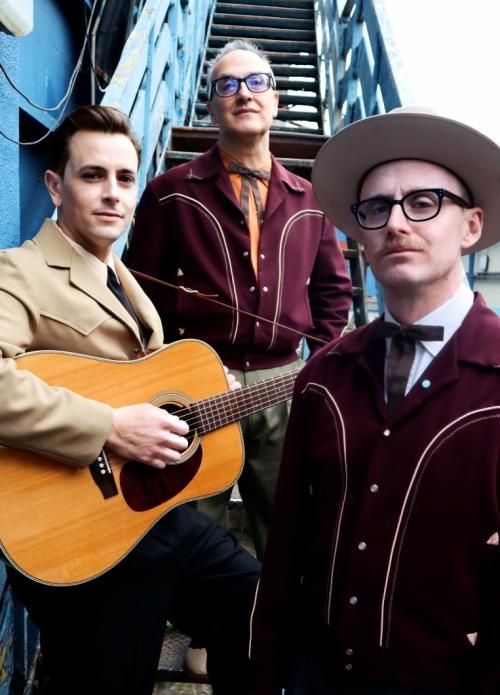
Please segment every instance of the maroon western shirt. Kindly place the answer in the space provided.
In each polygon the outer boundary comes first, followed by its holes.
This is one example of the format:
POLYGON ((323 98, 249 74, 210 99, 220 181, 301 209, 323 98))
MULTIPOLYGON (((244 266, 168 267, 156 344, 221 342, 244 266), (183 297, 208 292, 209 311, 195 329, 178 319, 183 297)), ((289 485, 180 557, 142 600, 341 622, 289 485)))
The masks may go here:
POLYGON ((278 695, 287 675, 287 662, 301 633, 322 638, 338 685, 400 686, 421 689, 460 689, 475 695, 500 694, 500 408, 500 321, 478 296, 460 328, 430 364, 395 412, 390 412, 383 397, 383 340, 373 338, 375 322, 343 337, 314 356, 299 374, 292 406, 253 626, 252 653, 259 683, 254 695, 278 695))
MULTIPOLYGON (((284 325, 326 341, 339 336, 346 323, 351 300, 351 285, 334 229, 320 210, 314 198, 310 183, 286 170, 273 158, 271 180, 261 235, 259 254, 259 274, 256 278, 250 256, 250 238, 244 217, 221 159, 217 145, 206 153, 157 177, 147 186, 138 207, 134 229, 126 259, 130 268, 207 295, 233 307, 228 309, 204 301, 189 293, 172 291, 141 280, 141 284, 153 300, 163 320, 166 339, 199 338, 211 344, 230 368, 248 370, 278 366, 295 361, 300 335, 264 320, 284 325), (242 311, 259 315, 262 319, 246 316, 242 311)), ((309 346, 313 353, 322 344, 311 340, 309 346)))

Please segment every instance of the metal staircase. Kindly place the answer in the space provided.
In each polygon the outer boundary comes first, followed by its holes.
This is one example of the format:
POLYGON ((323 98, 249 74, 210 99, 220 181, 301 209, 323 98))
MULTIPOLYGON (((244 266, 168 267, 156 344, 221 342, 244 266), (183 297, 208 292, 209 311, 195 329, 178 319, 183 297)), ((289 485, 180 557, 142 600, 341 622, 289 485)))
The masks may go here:
POLYGON ((240 0, 235 3, 217 2, 214 11, 204 61, 192 125, 202 125, 207 123, 208 117, 206 106, 207 96, 207 65, 221 47, 229 41, 237 39, 251 40, 266 52, 273 66, 280 97, 280 107, 278 116, 273 126, 275 130, 290 130, 311 133, 322 133, 321 100, 319 90, 317 56, 314 14, 314 2, 310 0, 240 0))
MULTIPOLYGON (((172 127, 169 145, 160 164, 160 171, 186 161, 207 150, 217 140, 217 129, 211 127, 207 106, 207 76, 210 62, 221 47, 231 40, 244 39, 252 41, 265 51, 271 61, 279 93, 279 110, 271 128, 270 143, 271 151, 285 167, 310 180, 312 165, 317 152, 328 137, 324 132, 315 25, 314 0, 239 0, 233 3, 216 1, 207 38, 204 58, 198 81, 197 98, 193 103, 189 125, 185 127, 172 127)), ((355 242, 342 239, 341 244, 350 269, 353 286, 354 324, 360 325, 368 321, 365 292, 363 260, 361 250, 355 242)))

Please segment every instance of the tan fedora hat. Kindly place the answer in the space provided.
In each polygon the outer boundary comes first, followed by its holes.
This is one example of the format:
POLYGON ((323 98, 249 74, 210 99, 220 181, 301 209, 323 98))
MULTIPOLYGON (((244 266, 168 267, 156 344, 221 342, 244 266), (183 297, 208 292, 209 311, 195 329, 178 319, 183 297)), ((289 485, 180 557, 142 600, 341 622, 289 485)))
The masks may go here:
POLYGON ((500 147, 486 136, 472 128, 457 121, 442 117, 428 109, 420 107, 403 107, 382 115, 372 116, 356 122, 344 128, 326 142, 317 155, 312 172, 313 189, 319 204, 329 218, 340 230, 358 241, 362 241, 362 232, 351 210, 351 204, 357 201, 359 181, 373 167, 384 162, 400 159, 418 159, 435 163, 451 171, 465 183, 472 193, 474 205, 483 208, 485 214, 482 237, 467 253, 478 251, 500 241, 500 147))

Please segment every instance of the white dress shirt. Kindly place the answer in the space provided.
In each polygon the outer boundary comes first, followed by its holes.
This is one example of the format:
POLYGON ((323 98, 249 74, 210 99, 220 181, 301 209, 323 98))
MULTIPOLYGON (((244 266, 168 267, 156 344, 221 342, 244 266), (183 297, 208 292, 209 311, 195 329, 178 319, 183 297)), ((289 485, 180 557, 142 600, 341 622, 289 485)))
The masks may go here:
MULTIPOLYGON (((473 293, 468 284, 462 283, 454 295, 439 307, 417 321, 414 325, 432 325, 443 326, 445 338, 441 341, 416 341, 416 349, 406 388, 405 395, 408 393, 434 358, 446 344, 462 323, 466 315, 472 306, 474 298, 473 293)), ((398 324, 386 307, 384 314, 385 321, 398 324)), ((392 338, 386 338, 386 349, 385 374, 387 366, 387 359, 392 338)), ((385 379, 385 393, 387 398, 386 377, 385 379)))

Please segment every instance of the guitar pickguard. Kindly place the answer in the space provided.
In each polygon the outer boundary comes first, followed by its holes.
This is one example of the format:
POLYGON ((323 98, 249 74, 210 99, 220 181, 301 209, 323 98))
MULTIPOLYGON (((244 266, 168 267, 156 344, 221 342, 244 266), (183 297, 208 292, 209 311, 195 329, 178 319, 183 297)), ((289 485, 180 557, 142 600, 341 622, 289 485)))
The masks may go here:
POLYGON ((138 512, 150 510, 174 497, 190 483, 196 475, 202 460, 202 449, 200 443, 191 457, 176 465, 168 465, 163 469, 158 469, 147 466, 134 461, 129 461, 122 467, 120 475, 120 484, 123 498, 131 509, 138 512))

